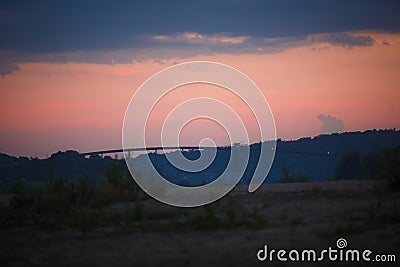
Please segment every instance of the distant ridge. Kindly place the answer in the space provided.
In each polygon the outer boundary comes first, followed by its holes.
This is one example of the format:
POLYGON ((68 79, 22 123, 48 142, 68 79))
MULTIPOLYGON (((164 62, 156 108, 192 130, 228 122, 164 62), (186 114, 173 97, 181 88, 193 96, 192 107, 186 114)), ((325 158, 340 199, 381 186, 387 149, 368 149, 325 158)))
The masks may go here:
MULTIPOLYGON (((274 162, 266 181, 268 183, 278 182, 282 176, 281 167, 285 166, 294 172, 300 172, 304 174, 312 181, 319 181, 331 178, 343 154, 351 150, 355 150, 364 155, 381 150, 400 146, 400 131, 393 129, 387 130, 369 130, 362 132, 350 132, 301 138, 297 140, 287 141, 278 140, 276 153, 274 162)), ((104 157, 93 155, 87 157, 75 151, 53 153, 49 158, 41 159, 22 157, 13 157, 0 152, 0 192, 8 191, 13 183, 17 180, 22 180, 32 184, 39 184, 53 178, 65 177, 72 180, 85 179, 91 182, 104 177, 104 171, 116 162, 121 162, 121 159, 114 159, 108 156, 104 157)), ((190 183, 194 185, 203 182, 206 174, 209 180, 216 178, 226 164, 230 154, 229 149, 223 149, 215 161, 204 173, 200 173, 190 176, 173 168, 166 160, 163 154, 149 153, 150 157, 156 160, 158 169, 173 181, 177 183, 190 183), (182 178, 186 181, 178 181, 182 178)), ((258 156, 255 149, 251 154, 249 165, 240 183, 248 183, 258 156)), ((148 170, 140 170, 143 154, 134 159, 134 163, 144 176, 151 175, 148 170)), ((189 158, 197 158, 199 152, 194 150, 183 152, 189 158)), ((251 148, 255 148, 260 144, 251 144, 251 148)))

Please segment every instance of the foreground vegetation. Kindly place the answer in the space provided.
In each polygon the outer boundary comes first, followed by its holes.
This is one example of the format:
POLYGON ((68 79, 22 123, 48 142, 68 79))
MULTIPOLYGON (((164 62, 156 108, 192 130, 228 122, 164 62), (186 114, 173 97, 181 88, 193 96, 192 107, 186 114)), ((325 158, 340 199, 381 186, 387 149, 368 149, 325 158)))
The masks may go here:
MULTIPOLYGON (((80 231, 85 231, 101 228, 111 228, 116 231, 158 231, 224 229, 260 229, 266 227, 268 218, 263 209, 264 201, 255 202, 251 205, 246 204, 247 199, 238 199, 238 194, 232 193, 221 200, 203 207, 191 209, 177 208, 159 203, 151 198, 138 187, 132 178, 123 161, 117 161, 104 171, 104 178, 91 183, 84 179, 76 181, 65 178, 53 178, 40 188, 27 190, 22 182, 15 183, 13 187, 13 193, 9 200, 7 205, 0 205, 0 227, 4 229, 19 227, 37 228, 50 230, 65 229, 76 229, 80 231)), ((370 179, 380 179, 380 188, 385 189, 400 189, 399 183, 400 147, 372 154, 362 157, 356 152, 351 151, 343 156, 335 175, 335 179, 360 179, 364 177, 370 179)), ((289 168, 282 167, 283 176, 280 183, 287 183, 310 182, 304 174, 290 172, 289 168)), ((321 192, 314 188, 306 192, 306 197, 318 197, 321 192)))
POLYGON ((100 180, 93 184, 88 184, 84 179, 76 182, 63 178, 49 180, 45 187, 31 191, 26 191, 21 183, 14 184, 14 194, 11 198, 8 206, 0 207, 0 227, 4 228, 17 227, 28 227, 53 230, 70 228, 85 231, 102 227, 111 227, 118 231, 167 231, 177 229, 183 230, 224 229, 245 227, 250 228, 257 228, 262 226, 264 222, 262 217, 258 216, 255 209, 249 211, 244 209, 237 203, 232 195, 222 201, 202 207, 189 210, 185 209, 172 207, 156 202, 139 189, 131 177, 122 161, 115 164, 105 172, 105 179, 100 180))
MULTIPOLYGON (((274 248, 319 248, 334 247, 337 238, 345 238, 351 248, 364 248, 365 244, 376 253, 397 253, 400 233, 400 191, 394 190, 399 177, 393 167, 397 167, 398 152, 386 151, 361 158, 361 167, 367 163, 378 162, 375 168, 384 179, 376 180, 358 180, 362 177, 340 177, 341 181, 308 182, 307 176, 283 167, 281 183, 264 185, 253 194, 246 193, 246 185, 240 185, 232 192, 220 200, 203 207, 189 209, 172 207, 153 200, 137 187, 122 161, 116 162, 103 173, 104 177, 91 184, 84 179, 76 180, 61 178, 50 179, 44 186, 35 189, 25 188, 23 183, 13 184, 13 195, 0 205, 0 261, 5 266, 167 266, 259 266, 255 254, 265 243, 274 248)), ((348 157, 344 156, 342 162, 348 162, 348 157)), ((396 266, 386 262, 384 266, 396 266)), ((322 262, 316 262, 316 266, 320 266, 322 262)))
MULTIPOLYGON (((377 181, 341 181, 263 185, 255 194, 249 194, 239 190, 208 206, 190 209, 174 208, 152 200, 139 192, 136 200, 112 203, 101 207, 93 207, 94 199, 90 197, 88 202, 80 207, 76 205, 67 213, 47 210, 40 213, 34 207, 17 209, 13 212, 8 208, 2 208, 0 222, 0 261, 5 266, 219 266, 260 266, 255 254, 265 244, 272 248, 320 248, 335 247, 337 238, 346 238, 350 248, 368 248, 377 253, 396 253, 397 259, 400 230, 400 192, 379 188, 377 181)), ((329 262, 315 262, 316 266, 329 264, 329 262)), ((332 266, 337 266, 337 262, 332 262, 332 266)), ((355 261, 351 265, 359 266, 355 261)))

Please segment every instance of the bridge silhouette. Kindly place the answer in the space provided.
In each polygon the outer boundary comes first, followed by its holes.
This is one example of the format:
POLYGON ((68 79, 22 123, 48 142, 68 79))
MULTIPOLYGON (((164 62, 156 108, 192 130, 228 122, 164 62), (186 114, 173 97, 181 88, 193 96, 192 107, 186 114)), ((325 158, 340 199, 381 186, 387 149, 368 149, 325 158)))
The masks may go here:
MULTIPOLYGON (((135 152, 148 151, 157 153, 158 151, 171 150, 182 150, 180 151, 189 150, 199 150, 210 149, 225 150, 232 149, 235 145, 231 146, 221 146, 217 147, 209 146, 162 146, 146 147, 132 148, 122 149, 124 148, 118 149, 104 150, 79 153, 84 156, 101 155, 108 154, 123 153, 127 152, 130 157, 130 152, 135 152)), ((343 153, 333 153, 328 151, 324 152, 312 151, 302 151, 284 150, 275 148, 275 152, 286 153, 296 154, 309 155, 332 156, 343 156, 343 153)), ((260 150, 259 146, 254 147, 250 146, 250 150, 260 150)))
POLYGON ((148 151, 152 151, 156 153, 160 150, 193 150, 214 149, 228 149, 232 148, 230 146, 226 147, 222 147, 202 146, 158 146, 154 147, 142 147, 136 148, 118 149, 104 150, 88 152, 80 153, 80 154, 85 156, 96 155, 110 154, 128 152, 128 153, 133 152, 148 151))

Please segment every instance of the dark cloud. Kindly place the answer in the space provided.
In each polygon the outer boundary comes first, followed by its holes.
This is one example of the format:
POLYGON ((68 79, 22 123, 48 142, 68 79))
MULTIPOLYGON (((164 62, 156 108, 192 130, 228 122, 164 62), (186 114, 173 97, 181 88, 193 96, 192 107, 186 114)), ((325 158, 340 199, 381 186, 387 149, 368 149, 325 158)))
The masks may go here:
POLYGON ((16 64, 12 62, 2 61, 0 61, 0 75, 3 76, 9 74, 13 73, 12 72, 20 70, 19 66, 16 64))
POLYGON ((338 133, 342 132, 344 129, 344 122, 340 119, 338 119, 329 115, 319 114, 317 117, 318 119, 322 121, 323 125, 321 130, 321 134, 325 134, 338 133))
POLYGON ((331 34, 324 34, 312 37, 311 40, 312 43, 328 43, 334 45, 339 45, 347 47, 362 46, 370 46, 375 44, 376 42, 371 36, 365 35, 355 35, 348 33, 333 33, 331 34))
POLYGON ((304 46, 309 46, 310 51, 319 51, 328 49, 329 45, 349 47, 373 45, 376 43, 374 39, 367 35, 353 35, 349 33, 344 33, 326 34, 307 36, 299 36, 276 38, 265 38, 245 36, 233 36, 225 34, 206 35, 193 32, 189 32, 172 35, 157 35, 153 36, 145 35, 140 37, 143 43, 151 41, 151 45, 145 46, 140 46, 127 49, 111 50, 85 50, 61 52, 42 53, 7 51, 0 54, 3 70, 0 74, 5 75, 13 72, 19 70, 18 66, 14 62, 54 62, 58 63, 73 62, 104 64, 128 64, 134 62, 140 62, 144 60, 151 59, 155 62, 162 64, 168 59, 175 58, 180 58, 182 59, 200 55, 208 55, 220 53, 237 54, 271 54, 281 52, 293 47, 304 46), (326 44, 322 47, 317 45, 322 43, 326 44))
POLYGON ((19 68, 14 62, 32 62, 39 61, 60 62, 125 63, 150 57, 160 60, 168 58, 184 58, 193 55, 219 53, 273 53, 282 51, 290 47, 324 42, 347 47, 373 45, 376 41, 368 35, 353 35, 345 32, 368 30, 400 32, 400 5, 398 1, 357 1, 281 0, 270 1, 258 0, 247 1, 235 0, 214 0, 192 1, 181 0, 161 1, 75 1, 54 0, 36 1, 13 1, 0 2, 0 61, 9 63, 1 63, 4 75, 19 68), (198 33, 210 38, 207 43, 196 39, 186 40, 179 37, 187 32, 198 33), (221 35, 232 38, 249 37, 241 43, 211 41, 221 35), (3 55, 1 51, 13 51, 13 57, 3 55), (154 36, 170 36, 168 40, 154 39, 154 36))
POLYGON ((0 50, 18 50, 30 52, 60 52, 82 50, 98 50, 123 49, 140 46, 151 46, 151 43, 137 37, 146 34, 154 35, 163 34, 170 35, 185 32, 195 32, 211 35, 223 32, 236 36, 246 36, 276 38, 294 36, 301 36, 320 33, 344 32, 368 29, 387 31, 400 31, 399 1, 358 1, 354 0, 344 1, 328 1, 308 0, 302 1, 286 0, 264 1, 260 0, 246 1, 221 1, 215 0, 193 1, 118 1, 58 1, 49 0, 45 1, 2 1, 0 5, 0 14, 7 14, 0 19, 0 50))

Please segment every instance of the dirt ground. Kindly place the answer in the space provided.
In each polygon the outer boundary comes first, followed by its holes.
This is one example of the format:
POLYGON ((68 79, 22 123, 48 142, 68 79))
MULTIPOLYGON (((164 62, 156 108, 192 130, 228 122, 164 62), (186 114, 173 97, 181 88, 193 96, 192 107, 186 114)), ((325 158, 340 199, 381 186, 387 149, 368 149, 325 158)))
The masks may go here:
MULTIPOLYGON (((271 249, 299 250, 308 248, 318 250, 336 248, 336 240, 343 237, 347 242, 347 249, 370 249, 374 254, 393 254, 400 262, 400 192, 385 190, 377 182, 339 181, 335 182, 323 182, 265 185, 255 193, 248 194, 244 186, 237 187, 233 194, 244 210, 258 210, 257 215, 264 218, 262 227, 248 229, 239 227, 231 229, 205 230, 141 231, 117 232, 110 228, 95 229, 90 231, 64 230, 50 231, 38 229, 16 228, 0 230, 0 266, 294 266, 323 266, 327 265, 334 266, 397 266, 396 263, 336 262, 280 262, 275 258, 272 262, 268 261, 260 262, 256 256, 257 252, 266 245, 271 249)), ((156 209, 171 209, 163 204, 149 200, 145 208, 156 209)))

